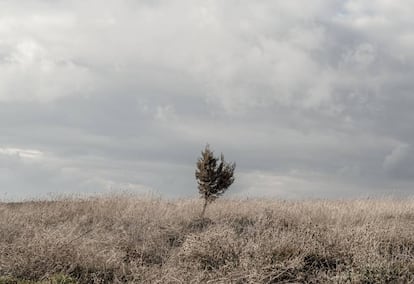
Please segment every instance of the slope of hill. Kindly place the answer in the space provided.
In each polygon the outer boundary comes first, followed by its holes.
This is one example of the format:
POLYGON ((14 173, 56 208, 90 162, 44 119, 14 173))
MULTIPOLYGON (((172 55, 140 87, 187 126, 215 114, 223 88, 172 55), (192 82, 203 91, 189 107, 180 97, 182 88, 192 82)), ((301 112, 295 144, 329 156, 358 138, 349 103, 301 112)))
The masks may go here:
POLYGON ((220 283, 404 283, 414 283, 414 200, 392 200, 312 201, 220 200, 208 207, 205 220, 198 219, 201 208, 201 200, 187 200, 169 201, 158 199, 142 199, 132 196, 113 196, 81 200, 73 199, 17 203, 0 203, 0 283, 220 283))

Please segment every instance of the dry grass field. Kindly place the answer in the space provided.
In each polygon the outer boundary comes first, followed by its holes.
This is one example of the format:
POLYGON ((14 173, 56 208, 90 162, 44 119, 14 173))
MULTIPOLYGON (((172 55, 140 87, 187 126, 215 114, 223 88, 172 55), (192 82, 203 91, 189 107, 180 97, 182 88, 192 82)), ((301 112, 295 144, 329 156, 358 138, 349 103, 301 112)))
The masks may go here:
POLYGON ((372 199, 344 201, 219 200, 207 208, 206 219, 198 219, 202 206, 202 200, 188 200, 168 201, 156 198, 146 199, 126 195, 84 199, 71 198, 52 201, 38 201, 18 203, 0 203, 0 283, 271 283, 414 283, 414 200, 372 199))

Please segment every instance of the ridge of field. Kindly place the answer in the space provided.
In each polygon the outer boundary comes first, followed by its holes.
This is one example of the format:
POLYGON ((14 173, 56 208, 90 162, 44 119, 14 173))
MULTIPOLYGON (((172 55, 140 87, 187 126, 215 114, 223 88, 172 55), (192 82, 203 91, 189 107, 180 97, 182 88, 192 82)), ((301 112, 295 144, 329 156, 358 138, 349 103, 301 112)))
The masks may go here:
POLYGON ((81 199, 65 198, 52 201, 30 201, 18 203, 0 203, 0 283, 239 283, 414 283, 414 199, 377 199, 292 201, 249 199, 244 200, 222 199, 208 206, 204 220, 199 218, 203 200, 187 199, 170 201, 157 198, 143 198, 127 195, 81 199))

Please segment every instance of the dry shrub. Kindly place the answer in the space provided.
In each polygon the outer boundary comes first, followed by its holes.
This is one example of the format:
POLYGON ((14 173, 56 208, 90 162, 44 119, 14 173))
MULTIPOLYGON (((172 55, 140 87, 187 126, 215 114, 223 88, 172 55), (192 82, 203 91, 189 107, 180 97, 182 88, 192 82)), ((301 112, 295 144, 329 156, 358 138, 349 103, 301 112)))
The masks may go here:
POLYGON ((214 223, 211 219, 207 218, 196 218, 194 219, 189 221, 185 226, 186 230, 191 233, 196 232, 201 232, 205 230, 214 223))
POLYGON ((241 253, 241 249, 240 244, 237 243, 237 237, 233 229, 228 226, 213 226, 205 231, 188 235, 183 244, 179 253, 180 258, 185 264, 190 263, 197 266, 199 269, 216 270, 221 269, 224 267, 237 267, 239 263, 239 256, 241 253))
POLYGON ((255 220, 252 218, 248 216, 238 216, 230 220, 230 225, 239 236, 243 234, 247 234, 250 232, 248 231, 254 230, 255 220))

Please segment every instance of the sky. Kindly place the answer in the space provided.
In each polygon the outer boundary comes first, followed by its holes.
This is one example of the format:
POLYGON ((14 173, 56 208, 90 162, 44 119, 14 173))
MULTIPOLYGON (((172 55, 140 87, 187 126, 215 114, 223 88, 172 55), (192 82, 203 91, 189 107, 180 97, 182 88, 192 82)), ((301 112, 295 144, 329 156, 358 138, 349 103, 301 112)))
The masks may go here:
POLYGON ((75 194, 103 194, 116 192, 149 193, 169 198, 196 197, 198 193, 194 174, 196 162, 207 142, 217 155, 223 153, 227 161, 236 162, 235 182, 228 191, 228 197, 270 197, 286 199, 321 198, 352 198, 386 196, 413 196, 414 184, 414 2, 399 0, 316 0, 309 1, 185 0, 118 0, 98 1, 2 0, 0 6, 0 200, 26 199, 75 194))

